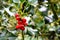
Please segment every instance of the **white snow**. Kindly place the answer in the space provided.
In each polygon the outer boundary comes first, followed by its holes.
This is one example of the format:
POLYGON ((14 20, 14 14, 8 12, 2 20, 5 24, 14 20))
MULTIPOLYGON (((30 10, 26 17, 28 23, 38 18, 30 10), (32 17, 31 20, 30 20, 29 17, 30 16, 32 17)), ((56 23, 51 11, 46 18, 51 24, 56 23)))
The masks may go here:
POLYGON ((42 12, 43 12, 47 10, 48 9, 44 6, 40 6, 42 7, 38 10, 42 12))
POLYGON ((4 8, 4 9, 10 16, 14 16, 15 13, 9 11, 9 8, 4 8))
POLYGON ((28 23, 30 19, 31 18, 26 16, 25 19, 28 21, 25 23, 28 23))

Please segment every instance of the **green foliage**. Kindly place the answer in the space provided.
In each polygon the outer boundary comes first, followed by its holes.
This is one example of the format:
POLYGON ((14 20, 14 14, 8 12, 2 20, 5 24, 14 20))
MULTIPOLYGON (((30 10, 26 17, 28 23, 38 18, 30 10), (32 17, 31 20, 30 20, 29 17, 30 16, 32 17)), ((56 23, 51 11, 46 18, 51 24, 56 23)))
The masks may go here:
MULTIPOLYGON (((38 37, 38 40, 41 39, 42 40, 46 39, 44 37, 47 37, 45 35, 48 35, 49 36, 49 34, 47 34, 49 31, 51 31, 52 29, 55 29, 55 33, 57 29, 60 27, 60 23, 59 22, 60 22, 60 17, 59 17, 60 16, 60 0, 47 0, 48 2, 44 2, 41 0, 40 3, 38 3, 39 2, 39 0, 0 0, 0 34, 1 36, 0 36, 0 40, 8 40, 9 39, 9 40, 18 40, 19 38, 18 37, 20 36, 21 37, 21 35, 18 35, 18 34, 21 34, 21 31, 20 30, 17 30, 15 28, 16 25, 17 25, 17 22, 14 15, 15 13, 18 13, 22 19, 23 17, 30 17, 30 20, 27 18, 27 20, 29 20, 28 22, 28 26, 27 26, 28 28, 26 28, 26 30, 24 31, 25 32, 25 35, 24 36, 26 35, 29 35, 25 37, 25 40, 37 40, 37 37, 38 37), (47 24, 45 24, 45 18, 47 16, 48 17, 48 15, 53 14, 54 16, 53 19, 52 18, 53 22, 47 23, 47 24), (36 39, 35 36, 37 36, 36 39), (47 10, 45 10, 47 8, 47 10), (50 12, 48 12, 50 10, 50 12), (31 29, 29 29, 31 27, 31 29), (10 38, 11 36, 12 38, 10 38), (45 8, 45 7, 47 7, 45 8), (53 10, 51 11, 51 10, 53 10), (57 18, 59 18, 57 19, 57 18), (51 29, 51 28, 53 28, 51 29), (38 30, 36 31, 36 30, 38 30), (47 6, 46 6, 47 5, 47 6), (44 8, 45 8, 45 9, 44 8), (43 10, 42 9, 43 9, 43 10), (42 11, 41 10, 42 10, 42 11), (44 11, 45 10, 45 11, 44 11), (51 30, 50 29, 51 29, 51 30), (26 31, 26 32, 25 31, 26 31), (2 38, 3 37, 3 38, 2 38)), ((54 30, 53 30, 54 31, 54 30)), ((48 37, 47 38, 48 38, 48 37)))

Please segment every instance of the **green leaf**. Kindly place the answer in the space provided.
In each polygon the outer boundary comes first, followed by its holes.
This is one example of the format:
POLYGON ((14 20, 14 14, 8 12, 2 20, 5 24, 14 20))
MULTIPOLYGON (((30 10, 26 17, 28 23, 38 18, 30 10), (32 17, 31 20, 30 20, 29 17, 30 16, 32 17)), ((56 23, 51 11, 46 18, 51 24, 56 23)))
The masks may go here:
POLYGON ((38 27, 36 28, 38 28, 44 25, 44 21, 42 21, 38 23, 37 24, 38 27))
POLYGON ((17 0, 13 0, 14 3, 19 3, 21 1, 17 0))
POLYGON ((0 37, 0 40, 7 40, 7 38, 5 37, 0 37))
POLYGON ((30 38, 30 36, 25 36, 25 40, 29 40, 30 38))
POLYGON ((19 0, 22 2, 24 2, 24 0, 19 0))
POLYGON ((15 40, 17 38, 15 37, 10 37, 7 39, 11 40, 15 40))

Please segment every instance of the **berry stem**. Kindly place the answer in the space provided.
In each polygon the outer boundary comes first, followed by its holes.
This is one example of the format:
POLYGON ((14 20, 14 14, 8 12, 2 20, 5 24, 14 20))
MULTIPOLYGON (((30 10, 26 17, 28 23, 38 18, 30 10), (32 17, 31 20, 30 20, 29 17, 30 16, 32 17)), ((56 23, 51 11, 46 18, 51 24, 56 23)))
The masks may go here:
POLYGON ((37 35, 37 40, 38 40, 38 36, 37 35))
POLYGON ((22 40, 24 40, 24 32, 22 30, 22 40))

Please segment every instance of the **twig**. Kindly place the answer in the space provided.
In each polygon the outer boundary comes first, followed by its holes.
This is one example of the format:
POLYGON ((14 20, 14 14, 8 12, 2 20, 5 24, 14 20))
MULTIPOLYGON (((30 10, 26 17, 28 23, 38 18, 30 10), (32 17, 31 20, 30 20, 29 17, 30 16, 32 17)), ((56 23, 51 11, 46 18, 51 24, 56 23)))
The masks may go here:
POLYGON ((22 30, 22 40, 24 40, 24 32, 22 30))

